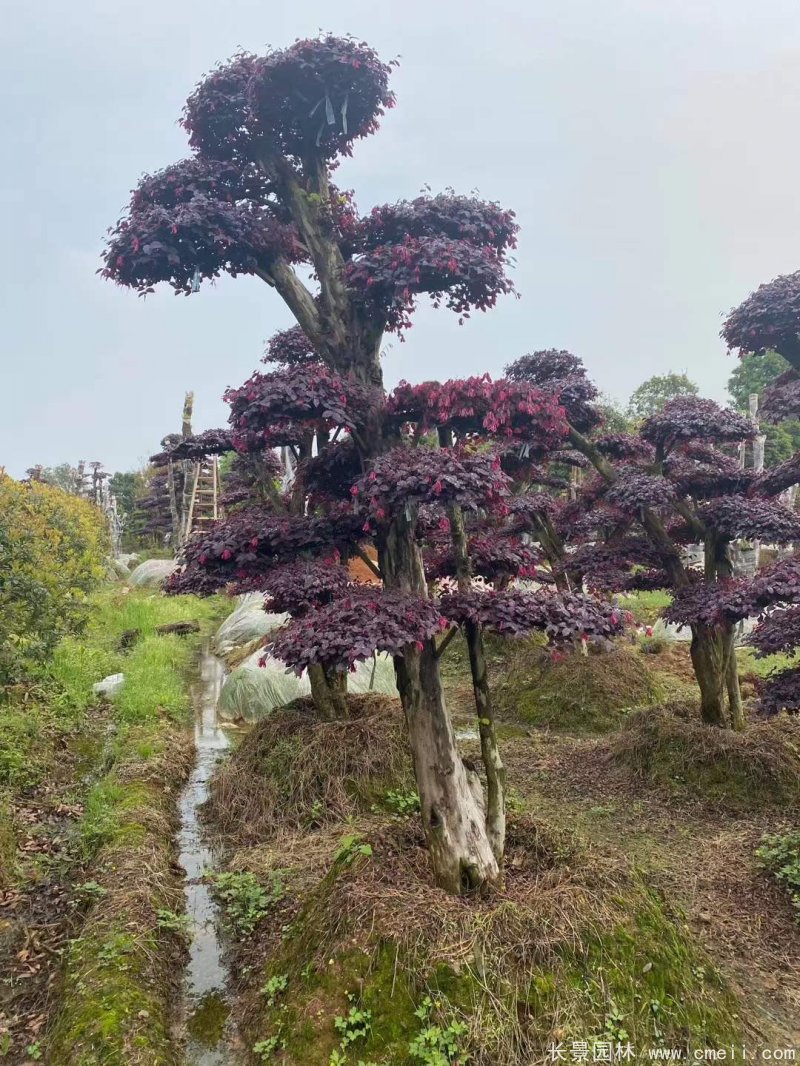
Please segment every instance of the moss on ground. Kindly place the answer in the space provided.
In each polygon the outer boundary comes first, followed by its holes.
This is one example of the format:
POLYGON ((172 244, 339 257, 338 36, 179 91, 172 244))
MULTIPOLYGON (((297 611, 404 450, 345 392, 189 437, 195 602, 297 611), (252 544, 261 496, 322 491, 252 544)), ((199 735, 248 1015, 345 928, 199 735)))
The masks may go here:
MULTIPOLYGON (((732 992, 693 940, 683 918, 636 871, 568 842, 541 824, 519 822, 510 830, 508 884, 492 901, 455 901, 430 885, 425 852, 411 822, 372 825, 371 853, 346 863, 334 849, 312 887, 307 882, 292 919, 276 935, 276 917, 241 948, 254 975, 241 1000, 250 1006, 241 1021, 250 1045, 271 1049, 284 1066, 327 1066, 331 1062, 403 1065, 452 1060, 419 1057, 415 1050, 448 1037, 472 1066, 521 1066, 545 1060, 547 1045, 554 1041, 620 1041, 641 1048, 663 1044, 694 1049, 722 1046, 739 1035, 738 1005, 732 992)), ((303 863, 301 849, 288 859, 303 863)))
POLYGON ((537 647, 527 647, 525 641, 510 649, 505 671, 497 671, 494 687, 497 709, 500 714, 529 724, 574 732, 604 732, 616 728, 632 709, 657 703, 664 697, 664 687, 647 656, 641 654, 636 648, 622 645, 604 653, 584 655, 576 652, 561 658, 552 658, 537 647))
POLYGON ((796 806, 800 801, 800 722, 785 716, 749 724, 742 733, 705 726, 695 715, 687 717, 668 707, 641 710, 612 740, 611 749, 615 760, 656 785, 736 810, 749 810, 763 805, 796 806))
POLYGON ((111 772, 92 788, 80 827, 82 847, 95 856, 85 875, 94 885, 95 902, 78 937, 71 942, 64 968, 61 1004, 47 1043, 51 1061, 70 1066, 93 1066, 97 1064, 166 1064, 176 1060, 169 1033, 175 974, 179 970, 183 946, 180 937, 159 928, 158 911, 179 911, 183 902, 182 883, 174 868, 175 803, 178 791, 190 771, 193 756, 184 731, 174 728, 169 733, 161 722, 158 752, 143 760, 132 743, 130 753, 120 755, 111 772))

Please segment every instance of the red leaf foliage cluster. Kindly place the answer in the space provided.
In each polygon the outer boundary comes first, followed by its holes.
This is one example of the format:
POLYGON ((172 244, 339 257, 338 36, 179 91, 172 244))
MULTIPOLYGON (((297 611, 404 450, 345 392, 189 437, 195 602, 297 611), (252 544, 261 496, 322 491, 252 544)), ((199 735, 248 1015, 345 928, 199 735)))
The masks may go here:
POLYGON ((349 285, 361 294, 363 300, 377 309, 385 320, 387 329, 397 331, 407 328, 419 294, 429 294, 437 308, 442 303, 463 318, 468 318, 472 309, 487 310, 495 305, 499 295, 514 293, 513 284, 505 274, 506 264, 505 257, 490 246, 477 246, 467 240, 439 236, 420 238, 408 236, 398 245, 381 245, 361 255, 348 264, 347 277, 349 285))
POLYGON ((763 284, 735 309, 730 313, 723 326, 722 335, 730 349, 739 349, 740 354, 753 353, 760 354, 770 350, 777 350, 792 362, 791 354, 797 352, 800 329, 800 271, 792 274, 780 276, 768 283, 763 284))
POLYGON ((230 420, 236 431, 250 434, 268 432, 281 420, 321 420, 334 427, 353 427, 363 421, 367 410, 377 401, 374 391, 350 379, 343 378, 321 363, 310 366, 298 366, 263 374, 256 371, 242 387, 226 390, 225 399, 231 407, 230 420))
POLYGON ((630 536, 621 539, 612 545, 600 543, 589 543, 580 545, 562 561, 557 570, 585 582, 590 589, 608 592, 617 592, 635 589, 664 587, 667 582, 663 558, 646 538, 630 536))
POLYGON ((350 488, 358 479, 364 470, 356 445, 349 437, 334 444, 330 444, 315 456, 304 461, 298 473, 302 479, 313 503, 323 505, 331 500, 352 499, 350 488))
POLYGON ((701 517, 705 524, 727 539, 745 538, 749 540, 760 539, 779 544, 785 544, 800 539, 800 519, 795 513, 775 500, 737 496, 722 496, 702 506, 700 510, 701 517))
POLYGON ((223 454, 234 450, 231 431, 226 429, 212 429, 184 438, 180 438, 175 445, 156 455, 150 457, 150 463, 161 464, 170 460, 176 461, 183 460, 200 460, 208 456, 216 454, 223 454))
POLYGON ((230 467, 224 475, 220 500, 224 511, 228 511, 235 507, 263 507, 267 501, 275 497, 277 481, 282 471, 281 464, 275 452, 268 448, 261 451, 254 451, 243 454, 236 454, 230 467))
POLYGON ((348 37, 325 36, 297 41, 292 46, 259 56, 241 53, 203 79, 188 100, 182 121, 189 134, 192 147, 206 157, 220 159, 249 159, 279 155, 303 159, 312 149, 330 159, 340 154, 349 155, 354 140, 375 132, 380 118, 394 103, 394 96, 387 86, 392 64, 384 64, 368 45, 348 37))
POLYGON ((263 586, 266 574, 278 563, 292 562, 306 554, 315 555, 330 554, 342 548, 347 549, 363 535, 360 528, 363 520, 349 509, 330 510, 328 514, 314 517, 274 515, 262 508, 246 508, 219 521, 206 533, 191 540, 184 549, 184 569, 170 580, 170 590, 174 592, 193 592, 204 595, 232 585, 238 591, 260 590, 263 586))
POLYGON ((676 488, 664 477, 652 476, 633 467, 621 467, 615 480, 606 493, 606 500, 616 507, 625 510, 634 510, 640 507, 651 507, 656 508, 671 504, 676 498, 676 488))
POLYGON ((224 271, 234 275, 251 272, 278 254, 289 262, 302 262, 307 256, 291 224, 279 217, 275 204, 268 199, 268 190, 249 170, 242 174, 229 166, 189 159, 143 178, 133 193, 127 215, 111 229, 101 274, 145 294, 160 282, 167 282, 179 293, 189 294, 201 278, 214 278, 224 271))
POLYGON ((800 418, 800 374, 793 368, 786 371, 781 375, 765 390, 760 407, 760 414, 768 421, 776 423, 786 420, 792 420, 800 418))
POLYGON ((413 200, 375 207, 357 226, 358 250, 366 252, 387 245, 400 245, 408 238, 420 240, 429 238, 444 237, 457 241, 465 241, 477 247, 490 247, 499 255, 515 248, 518 229, 513 212, 501 208, 498 204, 450 193, 433 196, 421 196, 413 200))
POLYGON ((592 639, 612 637, 623 630, 622 612, 607 603, 580 593, 558 593, 548 590, 505 589, 500 591, 492 590, 480 590, 444 596, 440 601, 443 614, 451 621, 460 624, 471 622, 504 636, 519 637, 535 632, 544 632, 552 644, 564 643, 583 638, 592 639))
POLYGON ((542 445, 554 445, 566 435, 567 429, 563 411, 553 396, 531 385, 502 379, 494 381, 487 374, 464 379, 450 380, 443 383, 432 381, 414 385, 402 380, 388 399, 388 411, 402 421, 415 422, 424 431, 436 428, 449 428, 461 434, 470 433, 492 436, 524 438, 542 445))
POLYGON ((363 586, 355 588, 333 602, 290 622, 277 636, 273 646, 273 653, 298 673, 316 663, 343 671, 370 657, 377 651, 396 655, 412 644, 421 646, 447 624, 435 602, 415 596, 394 591, 386 591, 374 586, 363 586))
POLYGON ((449 505, 454 504, 473 509, 482 506, 501 507, 508 493, 507 479, 500 469, 499 459, 485 453, 457 453, 451 449, 437 449, 397 447, 378 458, 367 473, 351 489, 352 495, 370 518, 382 523, 408 506, 427 504, 449 505))
POLYGON ((793 713, 800 712, 800 670, 794 669, 787 669, 770 676, 762 683, 760 695, 760 708, 763 714, 770 716, 776 715, 783 710, 793 713))
POLYGON ((587 375, 581 360, 568 351, 551 349, 535 352, 521 357, 505 368, 505 376, 514 381, 527 382, 553 394, 566 412, 570 422, 576 429, 584 432, 600 424, 603 416, 593 404, 598 395, 598 391, 587 375))
POLYGON ((793 606, 773 610, 762 618, 755 630, 747 637, 747 642, 756 649, 758 656, 763 657, 793 650, 800 646, 800 607, 793 606))
POLYGON ((347 568, 336 562, 303 561, 279 566, 267 573, 264 580, 268 608, 279 613, 287 612, 294 617, 299 617, 314 609, 321 607, 342 596, 350 587, 352 582, 347 568))
POLYGON ((640 430, 642 438, 662 450, 662 454, 667 454, 679 443, 689 441, 711 441, 715 443, 736 442, 752 439, 756 434, 756 428, 750 420, 734 411, 720 406, 713 401, 692 396, 682 396, 668 402, 661 411, 646 419, 640 430))
MULTIPOLYGON (((518 536, 511 536, 500 533, 487 532, 475 532, 468 540, 468 552, 474 574, 492 582, 504 584, 515 578, 528 578, 535 576, 537 566, 541 559, 541 552, 524 544, 518 536)), ((426 576, 428 580, 456 576, 456 563, 451 544, 443 540, 439 544, 434 543, 424 554, 426 576)))
POLYGON ((274 334, 267 344, 266 352, 262 360, 265 363, 274 363, 284 367, 292 367, 319 362, 319 358, 306 334, 298 324, 285 330, 280 331, 274 334))
POLYGON ((652 462, 655 457, 654 450, 650 444, 634 434, 621 433, 615 434, 603 434, 594 438, 594 443, 600 453, 610 459, 619 460, 636 460, 640 462, 652 462))

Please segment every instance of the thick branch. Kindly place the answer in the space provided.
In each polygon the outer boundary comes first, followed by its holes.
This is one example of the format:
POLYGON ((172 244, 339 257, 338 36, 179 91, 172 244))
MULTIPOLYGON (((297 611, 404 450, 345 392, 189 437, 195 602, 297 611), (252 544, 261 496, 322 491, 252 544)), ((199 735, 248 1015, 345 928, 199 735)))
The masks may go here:
POLYGON ((316 349, 320 352, 324 347, 324 334, 318 311, 311 293, 300 280, 293 269, 284 260, 275 259, 266 270, 256 270, 258 276, 274 285, 278 292, 293 314, 298 323, 316 349))

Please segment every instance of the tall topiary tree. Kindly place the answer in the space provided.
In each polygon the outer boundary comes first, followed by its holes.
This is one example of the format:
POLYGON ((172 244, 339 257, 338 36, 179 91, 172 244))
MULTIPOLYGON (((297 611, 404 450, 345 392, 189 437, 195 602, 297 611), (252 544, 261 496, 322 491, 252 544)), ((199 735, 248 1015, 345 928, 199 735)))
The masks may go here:
MULTIPOLYGON (((262 55, 240 54, 204 79, 189 99, 182 119, 194 155, 138 183, 127 213, 111 233, 103 271, 107 277, 145 294, 161 281, 186 294, 223 272, 258 276, 279 295, 291 311, 316 358, 358 393, 359 414, 349 430, 361 463, 373 462, 395 444, 395 429, 385 416, 379 351, 384 332, 406 329, 419 296, 426 294, 463 316, 492 306, 499 295, 513 291, 505 271, 517 228, 512 214, 492 204, 453 194, 423 197, 359 215, 350 196, 334 187, 331 174, 340 158, 351 153, 358 140, 375 132, 382 114, 395 103, 389 84, 390 68, 367 45, 348 38, 325 36, 262 55), (311 268, 317 282, 312 291, 296 268, 311 268)), ((444 703, 432 626, 425 610, 417 609, 412 639, 397 657, 397 671, 420 788, 423 821, 438 881, 452 891, 476 890, 497 881, 499 869, 487 835, 483 811, 458 753, 444 703)), ((423 602, 428 595, 419 546, 415 537, 416 505, 412 503, 380 524, 376 538, 379 564, 388 595, 423 602)), ((322 384, 302 377, 298 366, 293 372, 295 393, 322 399, 322 384)))
MULTIPOLYGON (((269 443, 297 448, 298 462, 295 484, 277 509, 251 505, 187 547, 184 570, 171 582, 175 591, 209 592, 224 585, 237 591, 265 590, 271 609, 290 612, 294 620, 277 638, 272 651, 297 670, 308 669, 315 703, 322 717, 347 717, 346 671, 378 651, 394 655, 400 691, 409 712, 408 665, 430 643, 436 664, 459 626, 465 631, 472 669, 479 731, 488 787, 485 816, 479 781, 470 771, 464 774, 496 863, 502 859, 505 835, 504 774, 495 732, 483 645, 484 629, 512 637, 543 630, 553 644, 610 636, 620 628, 619 611, 578 593, 563 599, 552 592, 508 588, 513 579, 532 575, 536 556, 520 541, 520 515, 532 509, 511 494, 512 484, 502 468, 502 456, 511 450, 544 456, 562 443, 566 428, 562 409, 549 394, 531 384, 478 378, 413 386, 403 383, 387 398, 320 365, 305 364, 254 375, 241 388, 228 391, 233 439, 240 448, 262 449, 269 443), (355 584, 343 564, 358 554, 383 579, 386 553, 382 548, 402 520, 413 536, 411 548, 424 562, 425 584, 453 574, 456 589, 440 596, 396 583, 383 588, 355 584), (376 457, 364 457, 357 443, 367 416, 379 415, 394 445, 376 457), (378 547, 379 567, 371 563, 371 545, 378 547), (474 574, 485 579, 482 588, 473 587, 474 574)), ((440 767, 430 765, 431 740, 413 748, 423 810, 440 788, 440 767)), ((418 733, 436 722, 416 722, 418 733)), ((428 839, 438 842, 434 823, 428 839)))

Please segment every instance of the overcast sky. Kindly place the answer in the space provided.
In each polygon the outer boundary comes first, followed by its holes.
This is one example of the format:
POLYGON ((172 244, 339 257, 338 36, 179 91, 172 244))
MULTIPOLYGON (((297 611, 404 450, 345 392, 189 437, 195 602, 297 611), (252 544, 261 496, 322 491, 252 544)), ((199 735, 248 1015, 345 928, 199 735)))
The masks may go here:
POLYGON ((291 322, 277 296, 257 279, 224 279, 187 299, 163 289, 145 300, 96 276, 105 229, 116 221, 138 176, 185 156, 185 136, 176 122, 188 92, 203 73, 241 47, 254 52, 324 30, 357 35, 402 64, 393 79, 398 102, 375 137, 358 145, 336 180, 355 189, 359 208, 417 195, 423 184, 479 193, 517 211, 521 229, 514 279, 521 295, 460 327, 451 312, 422 309, 405 343, 391 342, 385 363, 388 382, 500 372, 505 363, 529 350, 556 346, 579 353, 602 389, 623 400, 647 376, 672 370, 688 372, 706 394, 722 399, 733 362, 718 336, 722 315, 762 281, 799 268, 800 172, 800 10, 796 0, 468 0, 405 0, 401 3, 221 0, 70 0, 9 0, 4 6, 0 71, 3 105, 0 180, 3 244, 1 285, 0 462, 15 477, 35 463, 101 459, 109 469, 130 469, 154 450, 163 434, 178 429, 184 389, 195 389, 197 431, 225 422, 224 387, 241 383, 258 363, 266 337, 291 322))

